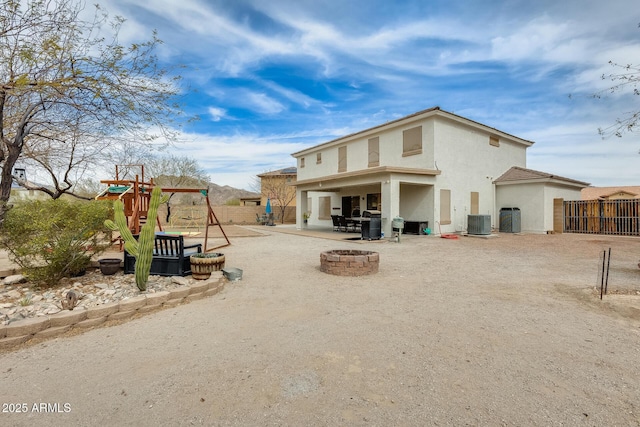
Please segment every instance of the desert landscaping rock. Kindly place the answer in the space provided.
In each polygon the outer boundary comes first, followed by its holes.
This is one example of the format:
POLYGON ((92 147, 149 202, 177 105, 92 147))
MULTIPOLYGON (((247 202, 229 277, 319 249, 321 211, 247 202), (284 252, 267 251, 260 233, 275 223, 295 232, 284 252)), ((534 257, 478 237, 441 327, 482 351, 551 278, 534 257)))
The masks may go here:
POLYGON ((16 298, 21 298, 23 294, 20 291, 16 290, 10 290, 6 292, 6 296, 9 298, 13 298, 18 299, 16 298))
MULTIPOLYGON (((103 312, 99 310, 89 314, 89 318, 107 316, 118 311, 118 302, 141 297, 150 297, 159 293, 163 293, 175 288, 186 289, 192 293, 199 293, 203 283, 189 277, 168 277, 150 276, 147 291, 141 293, 135 285, 134 276, 120 273, 110 276, 104 276, 96 269, 79 278, 63 281, 63 287, 42 290, 34 289, 27 283, 23 283, 0 288, 0 324, 7 325, 27 318, 49 316, 63 311, 62 301, 71 289, 78 297, 78 301, 74 311, 86 309, 91 310, 97 307, 105 307, 115 303, 116 309, 107 309, 103 312), (197 287, 195 291, 190 289, 191 285, 197 287)), ((126 305, 133 304, 137 309, 141 307, 139 300, 132 300, 137 302, 124 303, 125 307, 124 311, 134 309, 126 305)), ((221 274, 210 280, 217 284, 222 278, 221 274)))
POLYGON ((2 282, 5 285, 14 285, 26 282, 26 278, 23 275, 20 274, 16 275, 11 275, 7 277, 4 278, 2 282))
POLYGON ((173 276, 170 278, 172 282, 181 286, 186 286, 190 284, 190 281, 184 277, 178 276, 173 276))
MULTIPOLYGON (((0 313, 4 318, 0 338, 12 338, 3 342, 2 348, 8 348, 12 343, 21 344, 23 340, 14 338, 24 337, 27 341, 33 337, 40 341, 66 333, 71 327, 76 326, 81 329, 87 329, 108 322, 120 322, 130 319, 136 314, 146 314, 165 307, 164 303, 172 296, 171 291, 161 289, 172 289, 179 285, 176 304, 194 301, 205 297, 203 290, 215 284, 211 281, 204 284, 189 278, 160 278, 153 281, 145 292, 133 291, 133 276, 110 277, 112 283, 97 282, 102 276, 88 275, 83 282, 74 282, 68 287, 55 288, 41 293, 27 286, 17 289, 6 289, 0 293, 1 298, 10 302, 0 304, 0 313), (78 299, 73 310, 69 310, 67 304, 62 311, 57 305, 52 305, 52 300, 60 300, 60 304, 66 301, 66 296, 72 290, 78 299), (181 296, 185 294, 191 294, 188 299, 181 296), (199 292, 193 293, 192 286, 199 292), (106 294, 110 299, 103 299, 106 294), (107 302, 111 300, 118 302, 107 302)), ((218 278, 215 285, 221 285, 222 279, 218 278)))
POLYGON ((0 392, 8 402, 68 402, 71 412, 51 414, 2 414, 2 425, 23 426, 118 425, 296 425, 461 426, 639 425, 640 381, 640 319, 637 312, 627 308, 640 283, 637 239, 581 235, 505 235, 492 239, 442 239, 436 236, 403 236, 402 242, 345 242, 286 234, 286 227, 275 226, 261 238, 237 239, 224 250, 226 257, 245 272, 243 280, 226 284, 219 295, 181 305, 177 299, 167 301, 162 310, 77 334, 69 333, 44 342, 5 349, 0 355, 0 392), (380 252, 379 273, 358 278, 323 274, 318 267, 318 253, 340 247, 380 252), (609 291, 629 298, 600 299, 595 289, 599 254, 612 247, 609 291))

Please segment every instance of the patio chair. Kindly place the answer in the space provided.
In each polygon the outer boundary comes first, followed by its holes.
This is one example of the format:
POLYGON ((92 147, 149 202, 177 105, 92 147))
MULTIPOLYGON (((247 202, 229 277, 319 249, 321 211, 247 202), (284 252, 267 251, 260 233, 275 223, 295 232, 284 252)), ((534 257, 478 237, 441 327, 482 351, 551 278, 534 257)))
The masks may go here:
POLYGON ((339 231, 342 231, 347 232, 348 230, 348 224, 345 216, 341 215, 339 216, 338 217, 339 231))
POLYGON ((361 222, 359 218, 354 218, 347 220, 347 224, 349 231, 354 232, 361 232, 361 222))
POLYGON ((337 215, 331 215, 331 217, 333 225, 333 231, 340 231, 340 223, 337 215))

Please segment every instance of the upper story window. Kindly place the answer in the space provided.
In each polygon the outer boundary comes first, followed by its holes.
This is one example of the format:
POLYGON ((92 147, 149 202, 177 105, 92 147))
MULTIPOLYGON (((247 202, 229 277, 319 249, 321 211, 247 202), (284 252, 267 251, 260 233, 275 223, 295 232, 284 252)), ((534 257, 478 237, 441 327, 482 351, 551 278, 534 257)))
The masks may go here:
POLYGON ((322 162, 322 153, 317 153, 316 158, 316 164, 321 164, 322 162))
POLYGON ((414 128, 408 129, 403 131, 403 157, 422 153, 422 125, 414 128))
POLYGON ((375 137, 368 140, 368 167, 372 167, 379 166, 379 137, 375 137))
POLYGON ((304 168, 305 166, 305 159, 306 158, 302 157, 300 159, 300 168, 304 168))
POLYGON ((338 172, 345 172, 347 169, 347 146, 343 146, 338 148, 338 172))
POLYGON ((499 147, 500 146, 499 139, 497 136, 490 136, 489 138, 489 142, 491 146, 499 147))

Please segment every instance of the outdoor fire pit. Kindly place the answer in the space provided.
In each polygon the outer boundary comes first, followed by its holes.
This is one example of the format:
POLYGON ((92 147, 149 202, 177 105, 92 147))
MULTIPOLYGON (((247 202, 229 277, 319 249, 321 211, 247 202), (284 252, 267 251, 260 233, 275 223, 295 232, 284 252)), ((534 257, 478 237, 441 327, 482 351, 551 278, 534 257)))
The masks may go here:
POLYGON ((379 256, 378 252, 354 250, 332 250, 320 253, 321 271, 330 274, 341 276, 357 276, 373 274, 378 272, 379 264, 379 256))

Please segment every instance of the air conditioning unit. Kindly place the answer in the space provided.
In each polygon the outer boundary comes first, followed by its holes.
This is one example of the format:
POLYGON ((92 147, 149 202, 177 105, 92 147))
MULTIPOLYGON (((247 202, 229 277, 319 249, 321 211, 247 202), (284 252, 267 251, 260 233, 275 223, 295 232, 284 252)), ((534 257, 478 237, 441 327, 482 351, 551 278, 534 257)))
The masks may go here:
POLYGON ((491 215, 468 215, 468 223, 467 230, 468 234, 475 235, 491 235, 491 215))

